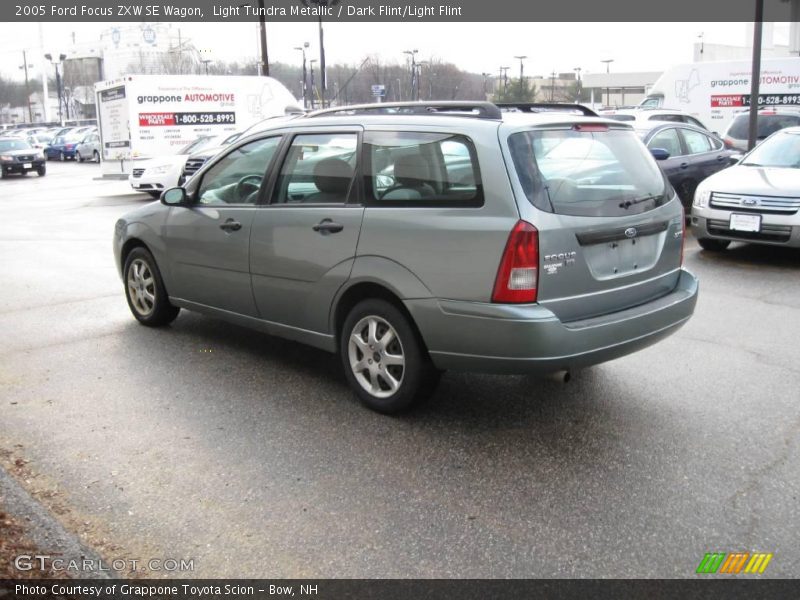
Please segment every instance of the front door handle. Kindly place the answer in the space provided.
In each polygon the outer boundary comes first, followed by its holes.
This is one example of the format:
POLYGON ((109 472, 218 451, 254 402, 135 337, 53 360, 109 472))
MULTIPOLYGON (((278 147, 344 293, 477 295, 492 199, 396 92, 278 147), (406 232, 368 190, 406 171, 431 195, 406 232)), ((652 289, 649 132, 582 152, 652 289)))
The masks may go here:
POLYGON ((689 163, 687 162, 683 162, 685 163, 681 163, 680 166, 681 169, 685 169, 689 167, 689 163))
POLYGON ((318 232, 324 235, 332 233, 337 233, 343 230, 343 225, 335 222, 330 219, 323 219, 321 222, 313 226, 312 229, 316 232, 318 232))
POLYGON ((220 225, 220 228, 226 231, 239 231, 242 227, 241 223, 230 218, 220 225))

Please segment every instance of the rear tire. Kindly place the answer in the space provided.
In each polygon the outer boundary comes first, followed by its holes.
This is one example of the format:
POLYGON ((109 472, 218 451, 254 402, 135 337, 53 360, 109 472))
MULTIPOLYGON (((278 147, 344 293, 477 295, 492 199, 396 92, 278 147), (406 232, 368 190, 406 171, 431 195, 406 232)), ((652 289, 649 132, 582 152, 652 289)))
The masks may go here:
POLYGON ((64 162, 65 160, 65 156, 64 152, 59 152, 58 159, 60 162, 64 162))
POLYGON ((77 160, 77 161, 81 163, 85 161, 84 160, 80 153, 81 152, 76 152, 75 157, 77 160))
POLYGON ((368 299, 360 302, 352 309, 346 318, 340 334, 340 353, 346 378, 360 401, 370 409, 386 414, 395 414, 406 410, 430 396, 438 383, 440 372, 434 368, 422 341, 409 320, 396 306, 382 299, 368 299))
POLYGON ((95 162, 99 163, 100 161, 100 157, 98 151, 94 150, 96 151, 93 151, 92 160, 95 162))
POLYGON ((697 184, 694 180, 688 179, 681 182, 678 187, 678 194, 687 213, 689 213, 692 205, 697 184))
POLYGON ((725 250, 732 243, 728 240, 722 240, 707 238, 698 238, 698 244, 705 250, 715 252, 720 252, 725 250))
POLYGON ((160 199, 161 193, 160 191, 149 191, 147 192, 152 198, 156 199, 160 199))
POLYGON ((153 257, 148 250, 142 247, 136 247, 126 257, 123 273, 126 299, 133 316, 143 325, 156 327, 170 324, 178 315, 180 309, 170 304, 160 273, 153 257))

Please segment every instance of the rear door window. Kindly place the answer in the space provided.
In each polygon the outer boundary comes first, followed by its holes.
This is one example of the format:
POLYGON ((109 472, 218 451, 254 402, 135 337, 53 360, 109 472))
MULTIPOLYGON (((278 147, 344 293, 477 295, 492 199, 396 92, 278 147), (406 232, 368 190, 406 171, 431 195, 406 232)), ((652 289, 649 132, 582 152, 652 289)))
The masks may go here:
POLYGON ((509 138, 509 146, 517 175, 528 199, 539 209, 559 214, 583 216, 618 216, 642 213, 662 205, 669 200, 667 183, 655 161, 632 130, 611 128, 604 126, 576 126, 569 129, 533 130, 512 134, 509 138))
POLYGON ((687 129, 681 129, 681 134, 684 140, 689 155, 705 153, 711 151, 712 147, 710 139, 705 135, 699 132, 687 129))
POLYGON ((356 133, 325 133, 323 134, 303 134, 295 136, 286 154, 273 195, 273 202, 280 204, 302 203, 307 204, 343 204, 347 202, 351 192, 355 172, 358 137, 356 133))

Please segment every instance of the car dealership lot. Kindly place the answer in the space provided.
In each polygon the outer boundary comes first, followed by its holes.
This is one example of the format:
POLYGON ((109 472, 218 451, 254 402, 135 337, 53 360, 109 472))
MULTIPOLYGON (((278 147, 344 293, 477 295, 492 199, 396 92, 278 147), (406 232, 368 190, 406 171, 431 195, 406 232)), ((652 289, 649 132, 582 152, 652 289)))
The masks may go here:
POLYGON ((446 374, 432 401, 407 416, 385 417, 366 410, 351 396, 335 356, 183 311, 172 327, 156 330, 141 327, 129 313, 111 254, 111 235, 117 216, 151 199, 131 192, 126 181, 96 181, 96 164, 49 163, 47 177, 16 177, 0 182, 0 263, 4 269, 0 302, 0 455, 6 464, 26 460, 22 484, 107 557, 194 559, 195 576, 482 577, 690 577, 707 551, 765 551, 775 555, 764 576, 798 576, 800 560, 800 415, 797 341, 800 337, 800 251, 735 245, 723 254, 709 254, 687 239, 685 262, 702 280, 696 314, 679 333, 640 353, 578 373, 568 385, 536 378, 446 374))

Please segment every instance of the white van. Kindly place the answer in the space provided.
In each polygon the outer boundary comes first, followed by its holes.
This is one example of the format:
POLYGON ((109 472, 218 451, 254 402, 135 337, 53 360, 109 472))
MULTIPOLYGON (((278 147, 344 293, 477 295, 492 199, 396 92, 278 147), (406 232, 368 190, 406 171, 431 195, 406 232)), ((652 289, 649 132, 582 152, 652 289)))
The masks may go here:
POLYGON ((109 177, 126 177, 131 174, 137 161, 171 155, 201 137, 231 134, 267 117, 303 111, 301 105, 286 87, 278 81, 269 77, 249 76, 147 75, 133 75, 95 84, 96 101, 101 142, 101 173, 109 177))
MULTIPOLYGON (((686 112, 700 120, 711 130, 718 133, 724 132, 734 115, 750 105, 751 62, 739 60, 691 63, 676 66, 666 70, 653 86, 645 99, 640 103, 639 107, 666 107, 686 112)), ((800 57, 763 59, 761 64, 759 105, 800 106, 800 57)))

